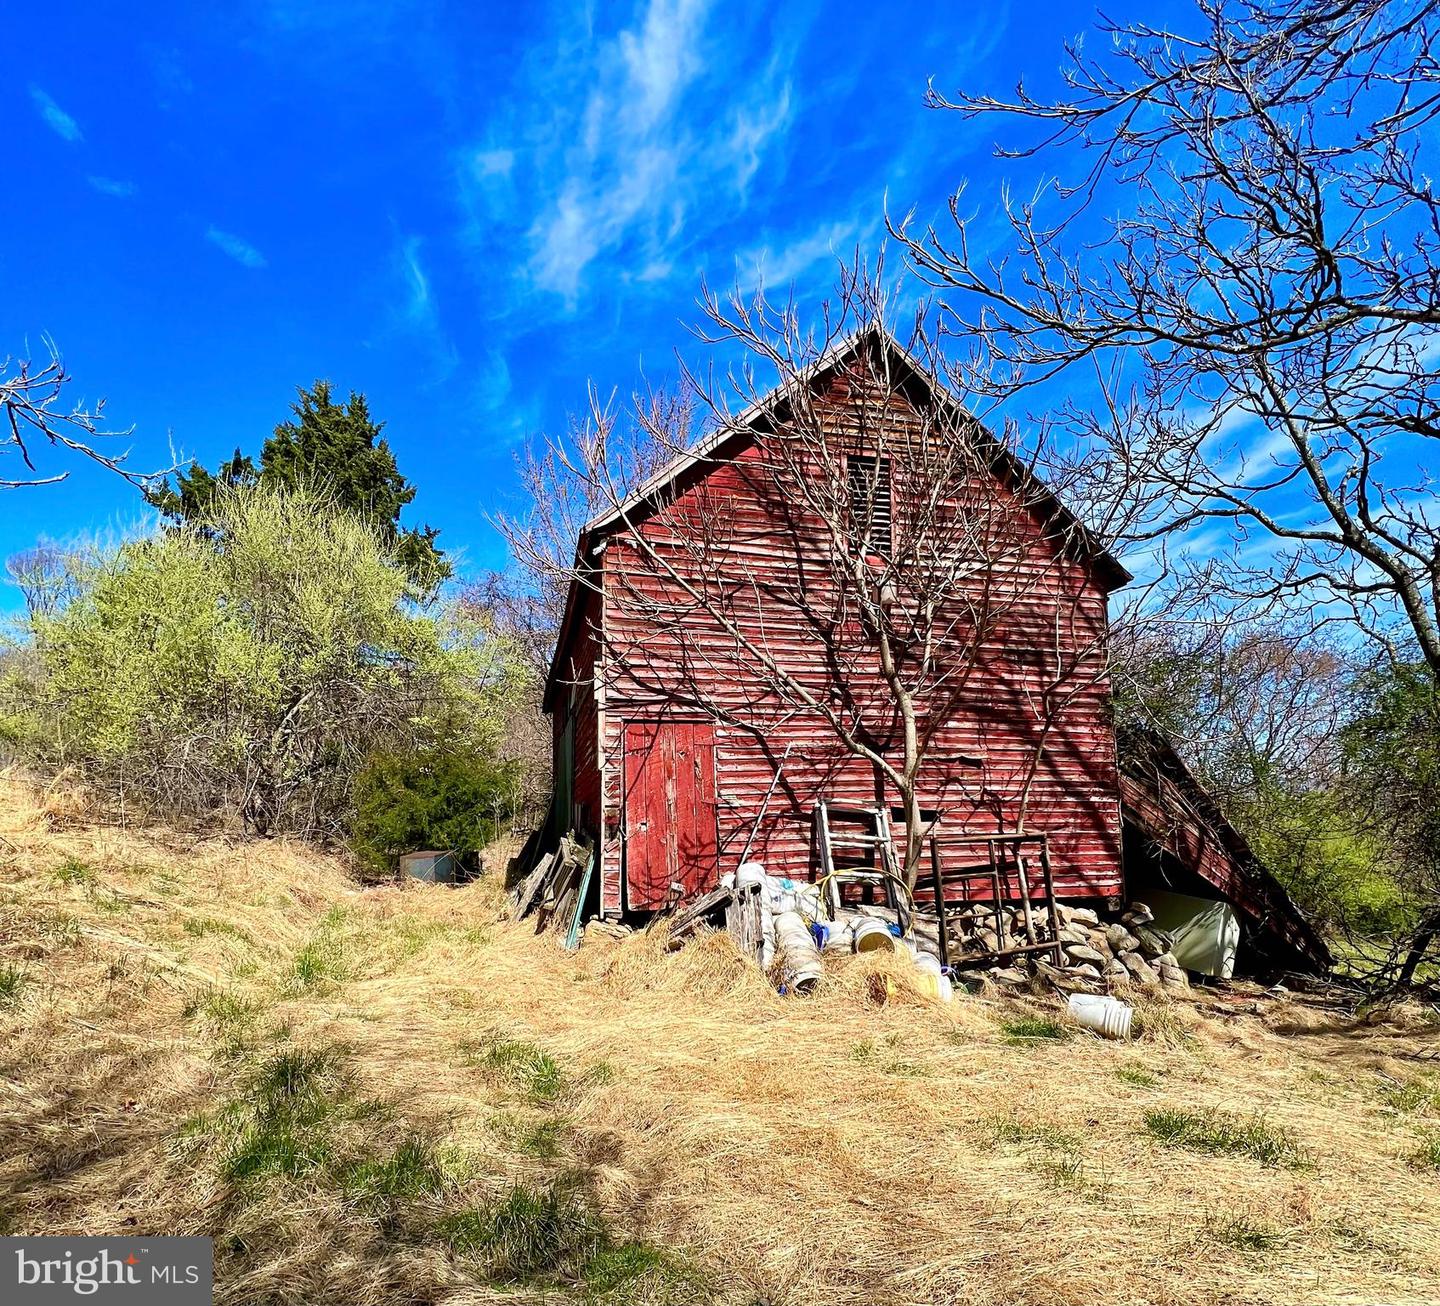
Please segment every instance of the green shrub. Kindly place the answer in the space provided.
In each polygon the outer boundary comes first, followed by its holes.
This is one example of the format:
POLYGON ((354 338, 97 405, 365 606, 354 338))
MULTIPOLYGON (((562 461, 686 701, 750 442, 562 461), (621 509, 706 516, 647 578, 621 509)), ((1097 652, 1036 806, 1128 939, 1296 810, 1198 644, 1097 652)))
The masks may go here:
POLYGON ((207 511, 205 526, 186 525, 133 541, 98 559, 67 604, 31 624, 39 666, 29 685, 29 712, 49 728, 13 731, 16 737, 58 740, 47 761, 79 764, 93 786, 173 818, 206 817, 221 809, 238 811, 250 829, 331 837, 345 834, 356 773, 377 750, 404 753, 446 739, 480 750, 494 738, 523 681, 517 651, 478 618, 455 607, 417 608, 404 570, 366 524, 311 497, 255 487, 222 491, 207 511))
POLYGON ((514 764, 500 762, 476 747, 434 747, 406 753, 389 752, 370 756, 356 782, 350 846, 366 868, 380 873, 395 870, 395 859, 403 852, 427 849, 474 852, 493 840, 510 811, 517 779, 514 764))
POLYGON ((1218 1154, 1247 1155, 1269 1167, 1301 1168, 1308 1163, 1307 1155, 1290 1132, 1268 1123, 1261 1116, 1240 1117, 1212 1110, 1198 1113, 1175 1109, 1158 1109, 1144 1113, 1145 1127, 1153 1137, 1165 1145, 1218 1154))

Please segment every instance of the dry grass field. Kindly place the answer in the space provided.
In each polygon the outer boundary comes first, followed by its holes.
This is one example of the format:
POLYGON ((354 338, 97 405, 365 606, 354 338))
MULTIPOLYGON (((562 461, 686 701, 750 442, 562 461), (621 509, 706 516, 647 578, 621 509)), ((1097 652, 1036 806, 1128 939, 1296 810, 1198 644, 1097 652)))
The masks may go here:
POLYGON ((1123 1046, 1072 1029, 1053 1000, 970 997, 941 1007, 857 960, 809 999, 780 997, 718 937, 667 956, 653 938, 589 942, 575 955, 500 919, 498 886, 360 888, 336 861, 283 843, 242 843, 88 825, 63 795, 0 780, 0 1216, 8 1232, 170 1232, 214 1235, 219 1301, 230 1303, 724 1302, 808 1306, 824 1303, 1434 1303, 1440 1285, 1440 1026, 1415 1010, 1356 1020, 1281 997, 1217 1015, 1214 996, 1142 1006, 1143 1037, 1123 1046))

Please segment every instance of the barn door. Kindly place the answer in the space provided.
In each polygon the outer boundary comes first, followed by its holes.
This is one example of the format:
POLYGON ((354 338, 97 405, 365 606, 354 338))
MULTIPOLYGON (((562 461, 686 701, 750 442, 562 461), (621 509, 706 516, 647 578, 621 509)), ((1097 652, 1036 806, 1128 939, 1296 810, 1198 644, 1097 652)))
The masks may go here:
POLYGON ((718 867, 713 727, 707 722, 627 723, 625 735, 625 869, 627 906, 634 910, 651 910, 663 905, 672 883, 683 883, 687 896, 716 888, 718 867))

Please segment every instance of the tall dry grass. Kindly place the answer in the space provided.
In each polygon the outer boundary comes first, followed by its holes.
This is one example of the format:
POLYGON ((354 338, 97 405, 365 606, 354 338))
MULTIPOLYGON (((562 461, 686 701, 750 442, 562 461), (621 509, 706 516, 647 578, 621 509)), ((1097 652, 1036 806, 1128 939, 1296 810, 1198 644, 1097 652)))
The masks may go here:
POLYGON ((1071 1028, 1053 1001, 975 997, 937 1006, 879 963, 838 968, 812 999, 782 998, 718 936, 668 955, 654 938, 590 942, 575 956, 500 917, 498 886, 359 888, 336 862, 285 843, 185 842, 161 832, 101 829, 12 777, 0 788, 0 1201, 11 1232, 143 1231, 214 1234, 221 1302, 723 1301, 741 1303, 1432 1302, 1440 1297, 1440 1174, 1422 1161, 1440 1123, 1440 1029, 1418 1012, 1355 1020, 1291 1001, 1263 1002, 1261 1014, 1216 1015, 1213 998, 1145 1005, 1145 1036, 1133 1045, 1110 1044, 1071 1028))

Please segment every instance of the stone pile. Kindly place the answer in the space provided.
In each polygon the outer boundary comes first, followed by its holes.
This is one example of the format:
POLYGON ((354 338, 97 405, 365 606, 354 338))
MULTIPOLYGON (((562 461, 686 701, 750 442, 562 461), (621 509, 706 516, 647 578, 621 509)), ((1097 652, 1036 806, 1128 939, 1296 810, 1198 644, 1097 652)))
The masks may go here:
MULTIPOLYGON (((1105 920, 1095 909, 1055 904, 1064 964, 1057 970, 1048 953, 1030 953, 1004 959, 1005 964, 983 968, 983 958, 1028 942, 1024 907, 1003 907, 998 932, 993 908, 982 904, 947 914, 951 957, 958 967, 976 966, 1002 985, 1027 982, 1031 968, 1055 978, 1067 978, 1109 985, 1188 987, 1188 977, 1173 954, 1174 938, 1155 924, 1152 912, 1144 903, 1133 903, 1114 920, 1105 920)), ((1051 942, 1049 912, 1043 903, 1033 903, 1029 913, 1036 942, 1051 942)))
POLYGON ((1163 985, 1188 988, 1188 977, 1173 954, 1174 938, 1155 924, 1152 912, 1142 903, 1133 903, 1117 920, 1106 923, 1095 910, 1058 904, 1056 914, 1060 924, 1059 936, 1068 970, 1092 978, 1151 987, 1163 985))

